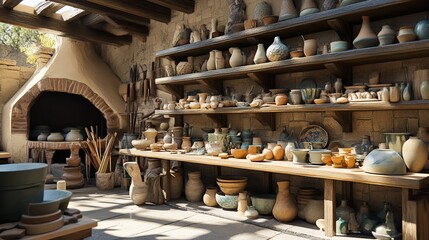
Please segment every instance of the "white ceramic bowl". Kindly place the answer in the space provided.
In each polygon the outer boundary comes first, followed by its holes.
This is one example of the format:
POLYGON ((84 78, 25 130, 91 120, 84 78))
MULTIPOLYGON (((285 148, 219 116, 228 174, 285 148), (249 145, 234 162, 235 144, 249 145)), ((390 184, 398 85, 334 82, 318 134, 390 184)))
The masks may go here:
POLYGON ((337 52, 339 52, 344 51, 348 49, 348 42, 346 41, 334 41, 330 43, 330 48, 332 53, 337 52))
POLYGON ((311 164, 324 164, 321 159, 321 155, 324 154, 331 153, 331 150, 323 149, 314 149, 309 151, 309 160, 311 164))

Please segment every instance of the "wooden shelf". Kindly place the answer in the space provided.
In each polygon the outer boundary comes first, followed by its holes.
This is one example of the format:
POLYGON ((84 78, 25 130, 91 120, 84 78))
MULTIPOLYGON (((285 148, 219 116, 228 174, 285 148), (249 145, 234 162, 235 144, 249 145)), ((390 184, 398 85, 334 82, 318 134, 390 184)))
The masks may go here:
POLYGON ((218 157, 184 154, 173 154, 166 152, 157 152, 145 151, 134 149, 121 149, 119 154, 142 157, 154 158, 173 161, 173 160, 191 163, 236 168, 249 170, 260 171, 309 177, 342 181, 362 183, 385 186, 392 187, 412 189, 422 189, 429 184, 429 174, 425 173, 408 173, 404 175, 393 176, 394 182, 391 175, 386 175, 368 174, 357 168, 351 169, 339 169, 328 166, 312 165, 297 165, 287 161, 276 161, 254 162, 244 159, 237 159, 233 158, 225 159, 221 159, 218 157))
POLYGON ((418 41, 366 48, 349 50, 342 52, 326 54, 287 60, 242 66, 238 67, 215 70, 177 76, 160 78, 155 79, 156 84, 194 84, 202 80, 210 80, 215 81, 231 79, 247 78, 249 73, 267 74, 271 75, 274 74, 296 72, 324 69, 326 64, 330 63, 350 66, 367 64, 371 63, 392 61, 420 57, 426 57, 429 53, 429 40, 418 41))
POLYGON ((202 55, 202 53, 207 53, 213 49, 224 50, 232 46, 241 47, 255 45, 254 41, 272 41, 274 36, 289 37, 322 31, 331 29, 328 20, 339 19, 351 24, 361 24, 361 16, 366 15, 370 16, 372 21, 399 15, 403 15, 428 9, 427 1, 423 0, 367 0, 362 2, 346 6, 301 17, 295 18, 265 26, 251 29, 198 42, 163 50, 156 53, 156 57, 168 57, 176 59, 192 56, 202 55))
POLYGON ((413 100, 413 101, 394 103, 387 103, 379 101, 375 102, 365 102, 341 104, 313 104, 291 105, 274 106, 258 108, 246 108, 228 107, 204 110, 200 109, 172 110, 156 110, 156 114, 163 115, 187 115, 210 114, 239 114, 262 113, 273 113, 296 112, 316 112, 339 111, 377 111, 400 110, 416 110, 429 109, 429 100, 413 100))

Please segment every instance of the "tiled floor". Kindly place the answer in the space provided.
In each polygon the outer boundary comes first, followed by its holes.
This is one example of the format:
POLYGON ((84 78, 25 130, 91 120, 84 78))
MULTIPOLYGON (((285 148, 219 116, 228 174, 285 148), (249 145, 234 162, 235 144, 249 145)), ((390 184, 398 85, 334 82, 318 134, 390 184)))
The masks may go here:
POLYGON ((290 240, 323 239, 325 235, 314 226, 304 222, 294 221, 294 225, 283 224, 276 221, 271 217, 260 217, 254 221, 238 215, 237 212, 207 207, 199 203, 190 203, 183 200, 173 201, 166 205, 147 205, 137 206, 132 203, 126 191, 121 189, 115 189, 111 191, 100 191, 93 187, 86 187, 81 189, 72 190, 73 194, 69 207, 81 210, 84 216, 98 221, 98 226, 92 230, 92 239, 108 240, 115 239, 157 239, 161 240, 172 239, 244 239, 248 240, 265 239, 285 239, 290 240))

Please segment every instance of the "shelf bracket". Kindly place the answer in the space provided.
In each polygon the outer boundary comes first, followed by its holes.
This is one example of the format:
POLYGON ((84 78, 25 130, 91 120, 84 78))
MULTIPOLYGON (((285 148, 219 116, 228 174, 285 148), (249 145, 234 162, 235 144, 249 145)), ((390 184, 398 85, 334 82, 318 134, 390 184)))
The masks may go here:
POLYGON ((341 40, 346 41, 348 42, 349 48, 351 47, 352 39, 352 33, 351 29, 352 29, 349 23, 341 19, 332 19, 327 21, 328 25, 335 31, 341 40))
POLYGON ((350 66, 338 63, 328 63, 324 64, 325 68, 333 75, 337 78, 342 78, 342 81, 344 85, 348 86, 352 85, 352 73, 351 68, 350 66))
POLYGON ((183 86, 179 85, 174 85, 160 84, 162 85, 157 85, 161 91, 167 92, 171 94, 175 97, 177 98, 177 100, 183 97, 183 86))
POLYGON ((196 82, 203 86, 205 88, 207 88, 211 90, 211 92, 216 93, 221 93, 222 85, 222 81, 212 80, 197 80, 196 82))
POLYGON ((269 126, 269 127, 271 131, 275 131, 275 114, 269 113, 252 113, 249 115, 251 119, 255 119, 257 121, 262 125, 265 127, 265 126, 269 126))
POLYGON ((227 122, 226 117, 224 114, 203 114, 208 118, 212 120, 212 121, 216 123, 216 125, 218 128, 225 127, 227 126, 227 122))
POLYGON ((256 73, 247 73, 247 76, 264 89, 265 92, 268 92, 270 88, 273 88, 274 84, 274 75, 270 74, 256 73))
POLYGON ((330 116, 333 118, 342 126, 343 132, 352 132, 352 112, 348 111, 341 112, 337 111, 335 112, 326 112, 327 115, 325 116, 330 116))

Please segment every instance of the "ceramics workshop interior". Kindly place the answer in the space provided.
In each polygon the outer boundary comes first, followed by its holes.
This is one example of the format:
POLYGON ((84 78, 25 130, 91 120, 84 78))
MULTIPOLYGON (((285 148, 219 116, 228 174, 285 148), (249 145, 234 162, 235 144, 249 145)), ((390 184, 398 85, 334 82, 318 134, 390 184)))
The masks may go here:
MULTIPOLYGON (((153 0, 138 1, 1 0, 0 8, 0 239, 128 239, 107 231, 107 222, 96 217, 78 200, 120 193, 120 202, 129 209, 140 211, 142 216, 158 207, 172 211, 180 211, 208 216, 279 233, 279 239, 429 239, 429 2, 425 0, 153 0)), ((225 235, 219 239, 259 239, 260 235, 251 231, 243 235, 225 235)), ((194 235, 185 231, 178 239, 213 239, 215 235, 194 235)), ((93 198, 97 211, 116 212, 114 207, 103 209, 101 199, 93 198)), ((134 239, 171 239, 161 235, 136 235, 134 239)), ((218 229, 235 229, 231 223, 218 229)), ((126 216, 118 221, 126 225, 126 216)))

